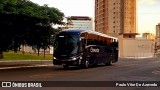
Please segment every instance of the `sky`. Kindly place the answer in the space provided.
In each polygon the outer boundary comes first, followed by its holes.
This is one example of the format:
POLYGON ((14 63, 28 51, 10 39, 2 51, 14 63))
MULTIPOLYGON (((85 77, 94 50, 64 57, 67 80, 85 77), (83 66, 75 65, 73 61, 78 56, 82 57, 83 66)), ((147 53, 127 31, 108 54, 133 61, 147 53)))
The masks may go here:
POLYGON ((138 30, 141 34, 143 32, 147 32, 154 33, 155 35, 156 29, 156 24, 157 26, 159 22, 160 24, 160 0, 138 0, 137 6, 138 4, 138 10, 137 14, 138 18, 138 30))
MULTIPOLYGON (((137 0, 137 28, 138 33, 146 33, 144 32, 154 33, 155 35, 156 30, 156 26, 159 22, 160 24, 160 0, 137 0)), ((94 18, 94 0, 29 0, 40 5, 42 5, 46 4, 50 7, 54 7, 57 8, 64 13, 66 17, 69 16, 89 16, 93 18, 94 18)))

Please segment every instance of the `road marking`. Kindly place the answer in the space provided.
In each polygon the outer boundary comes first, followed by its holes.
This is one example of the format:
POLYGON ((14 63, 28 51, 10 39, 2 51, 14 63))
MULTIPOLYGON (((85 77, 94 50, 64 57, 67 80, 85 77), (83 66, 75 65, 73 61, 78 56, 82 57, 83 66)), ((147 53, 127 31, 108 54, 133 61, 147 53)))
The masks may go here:
POLYGON ((160 75, 160 69, 156 70, 155 69, 152 73, 156 75, 160 75))

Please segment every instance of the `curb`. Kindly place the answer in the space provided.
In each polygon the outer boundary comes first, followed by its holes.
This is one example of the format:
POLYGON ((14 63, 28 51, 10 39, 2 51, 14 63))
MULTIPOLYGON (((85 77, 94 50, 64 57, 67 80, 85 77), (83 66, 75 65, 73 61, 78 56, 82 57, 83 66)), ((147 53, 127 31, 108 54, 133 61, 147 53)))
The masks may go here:
POLYGON ((124 57, 126 58, 119 58, 119 60, 149 60, 151 59, 156 60, 160 58, 157 58, 153 57, 147 58, 128 58, 124 57))
POLYGON ((21 68, 37 67, 51 66, 53 66, 52 61, 53 60, 26 60, 24 61, 0 61, 0 70, 4 69, 8 69, 21 68))

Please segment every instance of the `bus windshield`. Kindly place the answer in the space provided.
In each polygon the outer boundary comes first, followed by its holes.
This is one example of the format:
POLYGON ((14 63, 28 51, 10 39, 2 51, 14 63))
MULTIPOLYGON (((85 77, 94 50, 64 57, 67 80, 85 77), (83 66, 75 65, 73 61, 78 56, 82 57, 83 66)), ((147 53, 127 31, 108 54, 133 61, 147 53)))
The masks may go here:
POLYGON ((78 46, 79 39, 79 36, 78 35, 66 34, 68 35, 64 34, 66 35, 62 34, 64 35, 57 35, 54 46, 54 53, 57 55, 67 56, 74 55, 78 53, 78 48, 79 44, 78 46))

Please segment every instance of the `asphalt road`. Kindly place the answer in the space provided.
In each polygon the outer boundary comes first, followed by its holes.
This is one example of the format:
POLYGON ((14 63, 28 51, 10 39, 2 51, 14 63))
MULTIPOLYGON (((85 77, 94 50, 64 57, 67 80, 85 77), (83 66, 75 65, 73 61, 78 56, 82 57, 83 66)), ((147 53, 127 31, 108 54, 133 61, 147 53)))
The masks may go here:
MULTIPOLYGON (((143 82, 150 81, 154 81, 152 82, 160 81, 160 59, 158 58, 155 59, 136 59, 138 60, 132 59, 120 59, 118 62, 111 65, 110 66, 100 65, 96 67, 92 67, 88 69, 81 69, 77 67, 71 67, 70 69, 66 70, 61 66, 57 66, 39 67, 21 68, 4 70, 0 70, 0 81, 25 81, 23 82, 29 81, 29 82, 33 81, 37 82, 42 81, 70 81, 66 83, 70 83, 74 84, 74 81, 87 81, 85 82, 77 82, 80 83, 87 84, 87 82, 89 86, 89 83, 93 83, 96 85, 92 87, 62 87, 64 86, 60 87, 40 88, 37 89, 41 90, 51 90, 49 89, 56 90, 130 90, 157 90, 155 89, 159 90, 160 88, 160 87, 118 87, 120 86, 114 87, 97 87, 95 86, 99 84, 93 81, 101 81, 98 83, 104 83, 102 82, 105 81, 111 81, 122 82, 122 83, 126 81, 145 81, 143 82), (88 81, 92 81, 93 82, 88 82, 88 81)), ((35 88, 23 88, 23 89, 24 90, 35 90, 35 88)), ((5 88, 0 88, 0 90, 11 90, 11 88, 5 88)), ((12 88, 12 89, 19 90, 17 89, 21 90, 22 88, 12 88)), ((57 83, 53 82, 51 83, 55 84, 57 83)))

